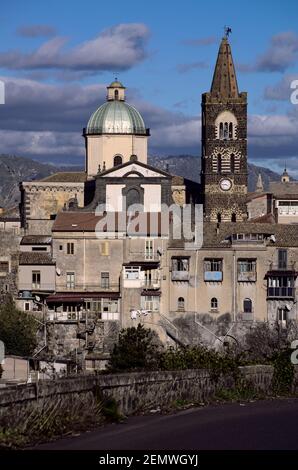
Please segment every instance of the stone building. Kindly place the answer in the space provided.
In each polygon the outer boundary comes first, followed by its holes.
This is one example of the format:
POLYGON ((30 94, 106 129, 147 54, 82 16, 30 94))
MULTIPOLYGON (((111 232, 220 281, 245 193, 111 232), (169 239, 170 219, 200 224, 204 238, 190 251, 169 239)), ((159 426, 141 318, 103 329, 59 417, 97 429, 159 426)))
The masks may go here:
POLYGON ((85 173, 59 173, 44 180, 21 184, 23 226, 26 233, 22 240, 19 267, 19 303, 26 309, 34 308, 45 313, 49 332, 48 349, 52 354, 79 356, 88 368, 105 362, 121 328, 141 323, 155 330, 164 344, 205 344, 216 346, 226 338, 239 341, 244 333, 259 321, 285 325, 290 321, 297 321, 297 297, 298 225, 290 218, 283 218, 279 211, 282 200, 289 201, 289 183, 284 173, 282 183, 287 199, 278 196, 277 188, 272 192, 264 193, 261 183, 254 194, 247 195, 247 94, 239 91, 228 37, 221 41, 210 92, 202 94, 202 163, 201 186, 147 164, 147 142, 150 134, 139 112, 125 102, 125 87, 117 80, 108 87, 107 101, 92 114, 83 133, 86 145, 85 173), (195 204, 203 202, 204 218, 195 219, 195 204), (190 236, 178 237, 176 232, 183 225, 188 225, 190 236), (188 213, 181 210, 188 207, 193 210, 188 213))

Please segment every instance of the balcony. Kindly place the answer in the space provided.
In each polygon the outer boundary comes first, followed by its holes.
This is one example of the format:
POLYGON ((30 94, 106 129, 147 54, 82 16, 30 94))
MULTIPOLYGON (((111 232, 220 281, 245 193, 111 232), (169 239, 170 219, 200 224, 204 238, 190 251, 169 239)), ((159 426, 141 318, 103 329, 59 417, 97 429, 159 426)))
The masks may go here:
POLYGON ((222 271, 205 271, 204 274, 204 281, 210 282, 222 282, 223 278, 223 274, 222 271))
POLYGON ((294 261, 290 261, 292 262, 281 262, 277 263, 271 262, 269 266, 269 271, 281 271, 285 272, 286 271, 292 274, 292 273, 296 273, 296 262, 294 261))
POLYGON ((238 282, 256 282, 257 278, 257 275, 256 271, 238 271, 238 282))
POLYGON ((146 279, 141 282, 141 285, 144 289, 149 290, 160 289, 160 280, 158 279, 146 279))
POLYGON ((60 285, 57 281, 57 285, 56 288, 57 292, 112 292, 119 292, 119 283, 111 283, 103 285, 99 283, 77 284, 78 283, 72 284, 65 283, 61 284, 60 285))
POLYGON ((190 278, 190 275, 189 271, 172 271, 171 276, 172 281, 177 281, 188 282, 190 278))
MULTIPOLYGON (((77 321, 86 322, 86 311, 76 311, 72 312, 64 311, 60 311, 48 310, 46 317, 47 321, 64 322, 79 322, 77 321)), ((107 311, 99 312, 88 312, 87 318, 94 316, 99 320, 108 321, 120 321, 120 309, 116 312, 107 311)))
POLYGON ((268 287, 267 290, 267 298, 286 298, 290 299, 295 298, 295 287, 268 287))

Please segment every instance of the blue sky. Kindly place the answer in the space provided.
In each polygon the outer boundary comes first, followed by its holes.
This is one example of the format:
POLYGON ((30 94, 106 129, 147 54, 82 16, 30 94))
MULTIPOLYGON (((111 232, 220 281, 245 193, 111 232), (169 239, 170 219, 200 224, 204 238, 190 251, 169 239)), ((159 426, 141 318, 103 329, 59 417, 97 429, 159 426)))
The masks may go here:
POLYGON ((53 161, 80 162, 83 155, 83 143, 80 134, 90 115, 105 99, 105 86, 117 75, 127 87, 127 99, 139 109, 152 133, 150 148, 150 154, 200 154, 200 111, 201 93, 210 88, 215 60, 224 25, 232 27, 230 41, 237 71, 239 90, 248 92, 249 106, 249 161, 280 171, 285 161, 294 175, 298 176, 298 122, 298 106, 290 103, 290 81, 298 77, 298 28, 295 1, 288 0, 236 2, 232 0, 203 2, 197 0, 140 2, 134 0, 106 2, 93 0, 83 2, 54 0, 50 2, 11 0, 0 14, 0 74, 6 85, 6 104, 0 107, 1 152, 28 156, 53 161))

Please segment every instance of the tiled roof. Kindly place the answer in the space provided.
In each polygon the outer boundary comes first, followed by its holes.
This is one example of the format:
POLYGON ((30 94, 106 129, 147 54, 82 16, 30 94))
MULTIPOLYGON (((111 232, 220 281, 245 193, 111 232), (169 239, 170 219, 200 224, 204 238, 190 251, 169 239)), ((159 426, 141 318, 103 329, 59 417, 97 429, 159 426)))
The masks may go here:
POLYGON ((22 265, 55 265, 55 263, 52 259, 49 253, 31 252, 20 252, 19 260, 19 264, 22 265))
MULTIPOLYGON (((118 212, 114 213, 110 212, 105 215, 97 215, 93 212, 79 212, 59 212, 52 228, 52 232, 94 232, 97 230, 100 232, 126 232, 130 225, 131 231, 141 235, 143 234, 162 235, 161 213, 150 213, 146 212, 140 213, 133 217, 125 216, 125 212, 118 212), (138 217, 138 222, 136 225, 134 222, 135 217, 138 217), (146 231, 142 232, 143 226, 146 231)), ((162 232, 167 236, 166 226, 162 232)))
POLYGON ((270 182, 269 187, 269 191, 278 197, 287 195, 289 198, 291 194, 291 197, 296 196, 294 197, 298 198, 298 182, 296 181, 292 181, 290 182, 284 182, 286 183, 280 182, 270 182))
POLYGON ((204 236, 203 247, 207 248, 210 247, 220 247, 229 246, 229 238, 232 234, 243 233, 250 233, 274 235, 276 240, 273 246, 288 247, 298 247, 298 224, 281 224, 261 223, 250 221, 252 222, 226 223, 220 223, 218 229, 216 223, 204 222, 204 236))
POLYGON ((23 237, 20 243, 20 245, 50 245, 51 243, 51 238, 50 236, 38 235, 28 235, 23 237))
POLYGON ((85 172, 60 172, 51 175, 39 181, 46 182, 59 182, 64 183, 62 182, 69 183, 82 183, 86 181, 87 180, 87 176, 85 172))

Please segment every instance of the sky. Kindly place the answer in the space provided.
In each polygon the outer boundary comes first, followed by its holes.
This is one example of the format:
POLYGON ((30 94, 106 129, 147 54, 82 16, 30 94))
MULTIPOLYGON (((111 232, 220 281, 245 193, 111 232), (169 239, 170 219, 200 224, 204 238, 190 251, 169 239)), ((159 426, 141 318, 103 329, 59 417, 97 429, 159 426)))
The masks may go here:
POLYGON ((0 11, 0 77, 5 87, 5 104, 0 104, 0 152, 30 157, 43 162, 82 164, 84 155, 82 131, 93 111, 105 101, 106 86, 117 76, 126 87, 127 101, 139 110, 151 131, 149 155, 176 155, 185 154, 200 155, 201 93, 209 91, 218 49, 225 25, 232 28, 230 42, 237 75, 239 90, 248 92, 248 157, 250 162, 281 172, 286 164, 291 175, 298 178, 298 105, 291 102, 291 82, 298 79, 298 33, 297 8, 295 0, 251 0, 247 2, 214 0, 210 2, 195 0, 153 0, 146 2, 132 0, 107 2, 100 0, 70 1, 10 0, 0 11))

